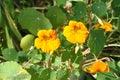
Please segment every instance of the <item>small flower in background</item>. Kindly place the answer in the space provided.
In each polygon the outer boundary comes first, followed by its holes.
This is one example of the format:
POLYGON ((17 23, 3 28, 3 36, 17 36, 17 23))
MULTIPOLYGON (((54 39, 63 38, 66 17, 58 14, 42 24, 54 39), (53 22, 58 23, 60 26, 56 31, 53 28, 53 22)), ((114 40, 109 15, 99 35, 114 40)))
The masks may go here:
POLYGON ((109 67, 107 62, 99 61, 95 61, 90 67, 86 67, 85 66, 84 71, 89 73, 94 74, 98 72, 109 72, 109 70, 110 72, 109 67))
POLYGON ((72 44, 79 43, 84 43, 88 36, 88 31, 85 25, 81 22, 74 21, 70 21, 68 25, 66 26, 65 27, 63 31, 63 34, 69 42, 74 43, 72 44))
POLYGON ((66 1, 66 5, 63 7, 68 11, 66 12, 70 13, 70 8, 71 10, 72 5, 71 1, 66 1))
POLYGON ((40 30, 37 35, 38 35, 38 39, 37 37, 34 42, 34 46, 38 49, 40 49, 44 52, 49 52, 50 53, 57 49, 60 45, 60 41, 58 37, 57 39, 57 35, 55 30, 40 30))
POLYGON ((107 22, 103 22, 103 25, 100 25, 99 23, 94 26, 97 28, 101 28, 105 30, 106 31, 111 31, 112 29, 112 25, 111 24, 107 22))

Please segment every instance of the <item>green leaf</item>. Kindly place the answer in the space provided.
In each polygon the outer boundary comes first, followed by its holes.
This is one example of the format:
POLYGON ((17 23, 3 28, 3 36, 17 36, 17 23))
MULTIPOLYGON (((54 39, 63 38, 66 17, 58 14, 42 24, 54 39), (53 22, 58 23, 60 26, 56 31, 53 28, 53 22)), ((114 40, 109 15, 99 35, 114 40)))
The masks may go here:
POLYGON ((34 36, 32 34, 28 34, 26 35, 21 39, 20 46, 24 51, 26 51, 30 50, 30 49, 33 44, 34 40, 34 36))
POLYGON ((26 70, 22 68, 22 66, 17 63, 12 61, 8 61, 8 62, 1 63, 0 66, 0 79, 3 80, 31 80, 31 76, 26 70))
POLYGON ((31 80, 40 80, 39 77, 41 77, 40 74, 44 69, 45 68, 38 66, 40 65, 31 65, 33 66, 29 66, 31 67, 26 70, 30 73, 31 77, 31 80))
POLYGON ((77 54, 76 56, 74 49, 73 51, 71 50, 66 50, 66 51, 62 53, 62 61, 65 62, 67 60, 71 59, 72 62, 74 62, 76 58, 77 54))
POLYGON ((41 13, 32 8, 26 8, 22 10, 18 17, 18 20, 23 29, 27 29, 29 31, 33 34, 36 35, 38 31, 38 30, 43 29, 51 29, 52 27, 52 26, 48 19, 41 13))
POLYGON ((81 20, 79 19, 85 17, 87 11, 86 6, 87 5, 83 2, 77 2, 73 8, 72 8, 74 15, 73 17, 77 20, 81 20))
POLYGON ((66 0, 55 0, 57 5, 57 6, 61 6, 62 4, 62 6, 66 4, 66 0))
POLYGON ((5 59, 5 60, 16 61, 18 60, 18 55, 16 50, 12 48, 7 48, 3 50, 2 53, 2 54, 5 59))
POLYGON ((109 66, 111 71, 115 72, 116 74, 120 75, 120 66, 118 62, 117 64, 117 62, 113 60, 109 62, 109 66))
POLYGON ((61 62, 61 58, 57 56, 56 55, 55 60, 53 65, 58 67, 59 66, 61 62))
POLYGON ((57 79, 60 80, 67 80, 70 75, 70 71, 68 70, 61 69, 57 71, 57 79))
POLYGON ((63 12, 59 7, 55 6, 50 8, 49 7, 47 14, 46 12, 46 17, 49 19, 52 24, 54 28, 56 28, 65 23, 66 21, 66 16, 64 12, 63 14, 63 12))
POLYGON ((103 2, 97 2, 99 3, 94 3, 91 8, 93 13, 97 15, 98 16, 104 16, 106 14, 107 10, 106 4, 103 2))
POLYGON ((112 0, 111 5, 112 9, 113 7, 114 13, 117 17, 118 16, 120 15, 120 1, 118 0, 112 0))
POLYGON ((117 79, 115 75, 114 77, 114 74, 112 72, 100 73, 101 72, 97 73, 97 80, 116 80, 120 80, 120 78, 118 79, 117 79))
POLYGON ((97 54, 96 55, 100 53, 104 47, 105 42, 106 38, 104 34, 104 30, 100 29, 95 29, 97 30, 91 30, 90 35, 89 33, 88 43, 87 44, 90 49, 91 53, 97 54))
POLYGON ((24 51, 20 51, 18 52, 19 62, 24 63, 22 62, 28 61, 28 54, 24 51))
POLYGON ((50 80, 56 80, 56 72, 54 71, 52 71, 50 75, 50 80))
POLYGON ((50 79, 50 75, 52 70, 49 68, 47 68, 41 72, 39 80, 49 80, 50 79))
POLYGON ((40 62, 42 58, 42 53, 41 55, 40 51, 35 49, 35 50, 32 51, 29 55, 30 58, 31 56, 32 60, 31 62, 33 63, 37 63, 40 62))

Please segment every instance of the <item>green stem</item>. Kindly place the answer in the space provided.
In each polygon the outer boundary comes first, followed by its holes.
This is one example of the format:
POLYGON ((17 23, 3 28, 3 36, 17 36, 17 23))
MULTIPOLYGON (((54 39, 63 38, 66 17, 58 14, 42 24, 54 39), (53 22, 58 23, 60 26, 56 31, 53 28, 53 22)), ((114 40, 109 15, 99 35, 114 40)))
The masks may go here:
POLYGON ((2 3, 1 1, 1 4, 4 10, 6 17, 8 21, 8 23, 10 27, 10 28, 19 41, 20 41, 22 37, 18 29, 17 28, 16 24, 15 23, 9 13, 6 7, 6 6, 5 2, 2 3))
POLYGON ((5 24, 5 35, 6 33, 7 44, 8 48, 14 48, 14 46, 12 40, 12 39, 9 34, 7 26, 5 24))

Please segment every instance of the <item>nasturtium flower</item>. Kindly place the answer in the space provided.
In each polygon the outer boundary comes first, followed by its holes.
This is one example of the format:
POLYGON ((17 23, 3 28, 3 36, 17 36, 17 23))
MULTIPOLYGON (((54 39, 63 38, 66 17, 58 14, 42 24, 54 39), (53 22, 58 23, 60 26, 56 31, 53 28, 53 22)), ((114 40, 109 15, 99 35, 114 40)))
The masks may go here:
POLYGON ((83 68, 85 69, 83 70, 89 73, 94 74, 98 72, 109 72, 110 71, 109 66, 107 62, 99 61, 95 61, 91 66, 83 68))
POLYGON ((34 44, 34 46, 38 49, 40 49, 44 52, 49 52, 49 53, 54 51, 55 50, 60 46, 60 41, 58 37, 57 39, 57 35, 55 30, 42 30, 38 31, 38 35, 37 33, 38 37, 35 39, 34 44))
POLYGON ((71 20, 68 25, 64 27, 63 34, 69 42, 74 43, 72 44, 79 43, 84 43, 88 36, 88 31, 85 25, 81 22, 73 21, 71 20))
POLYGON ((105 30, 106 31, 111 31, 112 29, 112 25, 111 24, 107 22, 103 22, 103 25, 98 24, 100 23, 96 24, 95 28, 96 27, 97 28, 101 28, 105 30))

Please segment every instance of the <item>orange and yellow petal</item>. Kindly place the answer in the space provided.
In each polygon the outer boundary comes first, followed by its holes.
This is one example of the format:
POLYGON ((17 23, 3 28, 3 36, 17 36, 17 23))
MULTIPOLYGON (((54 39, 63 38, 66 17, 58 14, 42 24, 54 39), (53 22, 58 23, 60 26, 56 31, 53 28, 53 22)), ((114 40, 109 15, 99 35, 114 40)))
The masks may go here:
POLYGON ((109 72, 110 70, 109 71, 109 66, 107 62, 97 61, 93 63, 90 67, 86 68, 84 68, 84 72, 85 71, 89 73, 94 74, 98 72, 109 72))
POLYGON ((106 31, 111 31, 112 29, 112 25, 110 23, 106 22, 104 22, 104 24, 100 27, 102 28, 106 31))
POLYGON ((65 36, 68 41, 74 44, 75 43, 84 43, 88 35, 88 31, 84 24, 82 22, 70 21, 68 26, 65 26, 64 30, 63 31, 63 35, 65 36))
POLYGON ((111 24, 107 22, 103 22, 103 25, 100 25, 99 23, 94 26, 98 29, 99 28, 105 29, 103 30, 107 31, 111 31, 112 29, 112 25, 111 24))
POLYGON ((38 49, 40 49, 41 48, 40 43, 40 39, 38 38, 36 38, 34 42, 34 46, 38 49))
POLYGON ((38 38, 35 39, 34 46, 38 49, 40 49, 44 52, 50 52, 56 50, 60 45, 60 41, 58 37, 57 39, 56 31, 54 30, 40 30, 38 33, 38 38))

